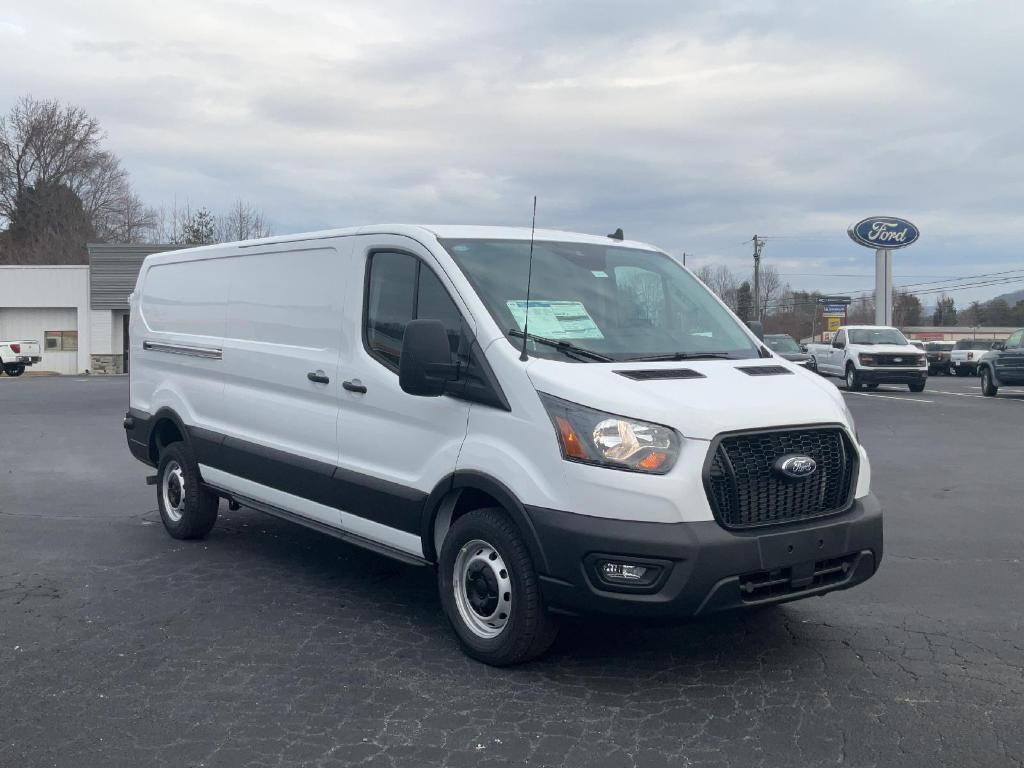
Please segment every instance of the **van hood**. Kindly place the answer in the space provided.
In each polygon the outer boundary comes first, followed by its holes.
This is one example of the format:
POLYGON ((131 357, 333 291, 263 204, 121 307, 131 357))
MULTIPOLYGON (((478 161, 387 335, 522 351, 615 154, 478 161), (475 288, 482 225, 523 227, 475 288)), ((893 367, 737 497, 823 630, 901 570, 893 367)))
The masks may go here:
POLYGON ((537 390, 566 400, 621 416, 637 418, 673 427, 685 437, 708 440, 723 432, 809 424, 840 423, 852 429, 841 394, 834 386, 812 373, 778 358, 766 359, 685 361, 676 363, 564 363, 534 358, 527 367, 528 375, 537 390), (656 370, 660 375, 681 370, 693 371, 700 377, 635 379, 622 374, 656 370), (782 368, 787 373, 767 375, 751 375, 743 369, 782 368))

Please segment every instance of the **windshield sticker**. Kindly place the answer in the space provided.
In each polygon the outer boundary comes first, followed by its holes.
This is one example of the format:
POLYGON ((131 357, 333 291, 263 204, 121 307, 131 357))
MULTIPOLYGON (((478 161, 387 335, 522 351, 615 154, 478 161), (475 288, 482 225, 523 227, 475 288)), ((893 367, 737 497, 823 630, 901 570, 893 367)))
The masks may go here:
POLYGON ((591 272, 593 276, 599 278, 607 278, 608 276, 607 272, 603 271, 595 270, 591 272))
MULTIPOLYGON (((529 300, 529 333, 551 339, 603 339, 604 336, 581 302, 569 301, 549 301, 529 300)), ((506 303, 520 330, 524 330, 527 304, 526 300, 511 300, 506 303)))

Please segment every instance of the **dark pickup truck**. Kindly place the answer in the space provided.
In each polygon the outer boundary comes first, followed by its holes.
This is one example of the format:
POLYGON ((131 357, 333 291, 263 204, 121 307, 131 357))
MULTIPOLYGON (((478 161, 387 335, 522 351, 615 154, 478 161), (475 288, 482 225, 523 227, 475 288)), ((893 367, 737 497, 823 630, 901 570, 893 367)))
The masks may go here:
POLYGON ((997 343, 989 354, 980 363, 981 388, 984 396, 996 396, 1000 386, 1024 386, 1024 329, 1018 329, 1012 333, 1004 343, 997 343))

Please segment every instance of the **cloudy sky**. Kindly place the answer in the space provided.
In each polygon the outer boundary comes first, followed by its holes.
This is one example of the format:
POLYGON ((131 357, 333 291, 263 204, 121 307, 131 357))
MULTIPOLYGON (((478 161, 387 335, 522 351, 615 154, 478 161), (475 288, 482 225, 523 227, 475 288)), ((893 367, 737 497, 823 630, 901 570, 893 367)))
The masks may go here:
POLYGON ((844 231, 850 222, 875 213, 906 216, 923 230, 920 243, 897 256, 896 284, 1019 269, 1019 283, 956 291, 958 303, 1024 287, 1024 17, 1018 0, 979 2, 948 0, 634 0, 630 2, 347 0, 112 2, 0 1, 0 111, 24 93, 76 103, 98 116, 144 198, 154 204, 185 200, 216 209, 239 195, 263 207, 277 233, 381 221, 528 224, 532 194, 539 195, 538 225, 604 234, 621 225, 629 236, 689 254, 688 264, 719 263, 746 269, 753 233, 772 235, 763 254, 796 286, 850 292, 872 287, 873 253, 850 242, 844 231))

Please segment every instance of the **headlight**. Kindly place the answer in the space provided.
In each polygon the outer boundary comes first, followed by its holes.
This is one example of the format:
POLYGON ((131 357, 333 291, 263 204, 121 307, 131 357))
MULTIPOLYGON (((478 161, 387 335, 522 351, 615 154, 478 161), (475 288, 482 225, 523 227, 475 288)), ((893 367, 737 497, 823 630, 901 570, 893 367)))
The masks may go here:
POLYGON ((859 362, 863 365, 868 366, 872 366, 876 364, 876 359, 874 355, 870 354, 859 354, 859 362))
POLYGON ((555 428, 563 458, 570 461, 624 470, 658 474, 667 473, 675 463, 680 449, 680 439, 675 430, 665 426, 619 416, 589 408, 542 393, 538 394, 555 428))

